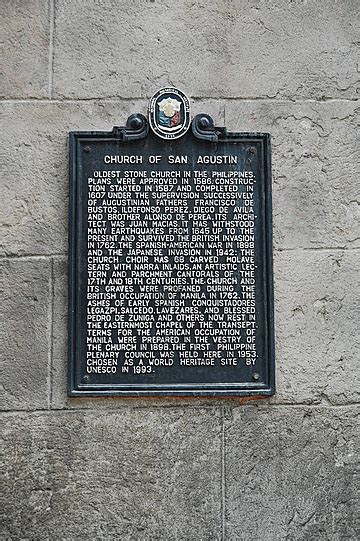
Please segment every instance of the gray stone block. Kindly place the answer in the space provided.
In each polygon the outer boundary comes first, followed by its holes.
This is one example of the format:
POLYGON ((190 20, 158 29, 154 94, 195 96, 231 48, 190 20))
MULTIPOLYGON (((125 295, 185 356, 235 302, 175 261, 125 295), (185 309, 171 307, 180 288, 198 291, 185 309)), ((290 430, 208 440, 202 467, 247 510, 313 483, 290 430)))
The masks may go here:
POLYGON ((2 98, 43 98, 49 96, 49 53, 50 31, 50 17, 49 2, 40 0, 28 0, 24 2, 20 0, 6 0, 1 4, 0 17, 0 26, 3 37, 2 56, 2 78, 0 94, 2 98))
POLYGON ((194 2, 190 0, 157 2, 127 1, 118 6, 111 0, 95 3, 80 1, 58 0, 56 4, 55 58, 54 65, 54 90, 56 96, 75 98, 106 97, 149 97, 160 87, 173 84, 194 97, 246 97, 309 98, 320 99, 324 97, 356 98, 357 69, 356 28, 357 2, 310 1, 306 2, 256 2, 252 0, 229 2, 194 2))
POLYGON ((337 405, 359 400, 358 354, 360 347, 360 336, 358 330, 360 318, 360 306, 358 300, 360 251, 299 251, 276 252, 275 265, 276 350, 277 382, 277 395, 272 400, 283 402, 318 402, 323 399, 337 405))
POLYGON ((6 103, 2 105, 4 130, 2 147, 6 150, 3 187, 4 195, 1 201, 3 220, 3 231, 0 252, 7 254, 53 254, 66 252, 68 239, 68 131, 81 129, 85 130, 92 129, 111 130, 114 124, 125 122, 130 113, 136 110, 136 105, 129 102, 124 105, 111 103, 106 104, 92 103, 79 104, 42 102, 33 104, 23 103, 6 103))
MULTIPOLYGON (((114 125, 124 125, 129 115, 136 112, 147 113, 148 102, 142 101, 120 102, 50 103, 2 103, 2 121, 5 128, 2 133, 2 148, 4 155, 3 196, 0 201, 0 213, 3 217, 0 247, 0 254, 57 254, 66 253, 68 238, 68 132, 72 130, 90 130, 111 131, 114 125)), ((223 103, 198 100, 193 105, 193 114, 210 111, 219 125, 223 124, 224 112, 223 103)))
POLYGON ((357 539, 356 533, 357 453, 359 447, 356 412, 349 408, 314 408, 282 407, 268 408, 246 407, 236 409, 229 413, 225 431, 226 488, 226 516, 225 539, 251 541, 262 539, 273 541, 281 539, 298 540, 324 540, 357 539))
POLYGON ((51 378, 52 392, 52 407, 61 408, 67 403, 71 404, 71 399, 67 397, 68 352, 68 266, 66 258, 56 258, 53 263, 54 279, 54 305, 53 344, 53 357, 51 378))
POLYGON ((25 259, 27 260, 0 260, 0 290, 2 291, 0 309, 1 316, 0 343, 0 353, 2 368, 2 374, 1 409, 9 410, 14 409, 19 410, 47 408, 49 399, 49 387, 48 372, 51 344, 50 338, 51 332, 51 262, 47 260, 25 259))
POLYGON ((349 408, 249 407, 230 410, 225 430, 226 510, 225 539, 233 540, 256 541, 260 539, 271 541, 287 539, 293 541, 324 540, 354 540, 358 538, 356 532, 357 510, 357 487, 356 468, 359 445, 355 410, 349 408))
POLYGON ((3 449, 6 466, 3 485, 4 503, 3 537, 9 539, 162 539, 166 540, 189 539, 220 540, 221 524, 221 419, 216 409, 160 409, 109 411, 104 415, 97 412, 52 412, 27 416, 11 415, 6 418, 3 432, 3 449))
POLYGON ((299 247, 360 247, 360 223, 358 177, 360 162, 357 137, 359 117, 359 107, 357 103, 345 102, 313 103, 287 103, 281 102, 271 103, 262 100, 249 102, 231 101, 226 102, 225 126, 232 131, 252 131, 269 132, 272 137, 273 190, 274 246, 279 249, 299 247))

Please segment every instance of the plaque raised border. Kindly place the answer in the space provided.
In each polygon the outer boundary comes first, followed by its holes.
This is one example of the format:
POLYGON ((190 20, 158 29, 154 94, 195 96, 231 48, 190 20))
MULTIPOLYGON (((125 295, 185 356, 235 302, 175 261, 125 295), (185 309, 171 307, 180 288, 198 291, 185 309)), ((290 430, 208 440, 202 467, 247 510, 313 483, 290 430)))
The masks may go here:
POLYGON ((266 133, 244 132, 227 132, 226 128, 215 127, 212 118, 205 114, 197 115, 193 120, 187 136, 207 141, 209 145, 219 143, 244 143, 248 145, 257 144, 261 150, 261 170, 264 184, 263 199, 263 233, 261 238, 263 259, 263 282, 257 286, 263 288, 264 302, 262 308, 266 313, 264 319, 265 352, 263 381, 259 381, 258 373, 254 372, 251 381, 242 382, 181 384, 114 384, 108 385, 88 383, 85 376, 80 384, 76 382, 76 372, 78 368, 78 361, 77 357, 80 331, 87 323, 77 318, 79 304, 82 300, 79 295, 79 259, 81 255, 79 247, 83 239, 79 238, 78 216, 81 211, 81 203, 79 199, 79 152, 83 144, 102 141, 113 141, 117 143, 135 141, 148 137, 149 127, 147 119, 141 114, 130 115, 125 127, 114 127, 111 132, 93 131, 69 132, 70 166, 69 201, 69 261, 68 334, 69 338, 68 355, 68 396, 86 397, 115 396, 205 396, 216 397, 267 396, 275 394, 275 362, 272 254, 272 220, 270 135, 266 133))

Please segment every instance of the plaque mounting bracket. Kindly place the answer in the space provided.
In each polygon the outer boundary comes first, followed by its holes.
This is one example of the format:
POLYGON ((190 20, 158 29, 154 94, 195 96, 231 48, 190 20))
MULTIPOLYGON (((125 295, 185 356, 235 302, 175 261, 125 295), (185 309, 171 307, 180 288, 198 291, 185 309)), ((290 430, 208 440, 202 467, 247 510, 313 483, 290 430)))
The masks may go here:
POLYGON ((129 115, 125 127, 121 127, 115 126, 112 131, 112 133, 116 139, 123 141, 129 141, 142 139, 148 136, 149 130, 149 125, 147 120, 145 116, 139 113, 129 115))
POLYGON ((224 128, 215 127, 214 122, 211 116, 206 114, 199 114, 194 117, 191 125, 192 131, 195 137, 211 142, 217 143, 219 141, 219 137, 226 137, 226 129, 224 128))

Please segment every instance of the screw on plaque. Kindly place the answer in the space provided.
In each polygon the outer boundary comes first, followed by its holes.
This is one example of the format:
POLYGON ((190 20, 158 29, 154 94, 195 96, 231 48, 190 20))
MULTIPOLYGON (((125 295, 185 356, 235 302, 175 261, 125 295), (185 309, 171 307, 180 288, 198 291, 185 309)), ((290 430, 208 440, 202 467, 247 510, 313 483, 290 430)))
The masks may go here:
POLYGON ((210 126, 210 121, 207 117, 203 116, 205 117, 201 117, 198 122, 200 128, 203 129, 208 129, 210 126))
POLYGON ((252 146, 252 147, 249 148, 249 152, 252 154, 255 154, 256 150, 256 148, 252 146))
POLYGON ((90 147, 89 146, 85 146, 84 149, 85 152, 90 152, 90 147))
POLYGON ((143 123, 141 119, 137 116, 135 116, 130 120, 130 124, 131 128, 136 129, 140 129, 143 123))
POLYGON ((83 379, 82 377, 84 383, 88 383, 90 378, 88 377, 90 376, 86 375, 84 377, 83 375, 83 379))
POLYGON ((252 377, 254 381, 258 381, 260 379, 260 375, 257 373, 253 373, 252 377))

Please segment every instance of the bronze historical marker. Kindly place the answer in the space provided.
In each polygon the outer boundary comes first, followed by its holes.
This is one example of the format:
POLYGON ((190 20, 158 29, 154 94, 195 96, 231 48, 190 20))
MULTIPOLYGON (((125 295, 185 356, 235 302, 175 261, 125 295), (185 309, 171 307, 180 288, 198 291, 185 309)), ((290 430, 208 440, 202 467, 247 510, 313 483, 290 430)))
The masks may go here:
POLYGON ((224 396, 269 395, 274 394, 274 355, 271 212, 270 136, 262 133, 227 133, 226 129, 214 127, 212 119, 207 114, 198 115, 190 122, 189 101, 183 93, 172 87, 158 92, 151 101, 148 120, 141 114, 130 115, 125 127, 116 127, 110 132, 71 132, 70 137, 70 244, 69 287, 69 394, 75 396, 122 395, 193 395, 224 396))

